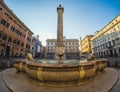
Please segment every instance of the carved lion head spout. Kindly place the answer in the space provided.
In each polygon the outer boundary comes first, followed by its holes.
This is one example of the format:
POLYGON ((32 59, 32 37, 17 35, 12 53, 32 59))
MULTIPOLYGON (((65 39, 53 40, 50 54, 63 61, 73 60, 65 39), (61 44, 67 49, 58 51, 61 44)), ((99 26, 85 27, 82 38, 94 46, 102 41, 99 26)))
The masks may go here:
POLYGON ((58 61, 60 65, 61 63, 62 65, 63 61, 64 52, 59 52, 58 55, 58 61))
POLYGON ((26 57, 27 60, 32 61, 33 61, 33 59, 32 54, 28 53, 26 57))

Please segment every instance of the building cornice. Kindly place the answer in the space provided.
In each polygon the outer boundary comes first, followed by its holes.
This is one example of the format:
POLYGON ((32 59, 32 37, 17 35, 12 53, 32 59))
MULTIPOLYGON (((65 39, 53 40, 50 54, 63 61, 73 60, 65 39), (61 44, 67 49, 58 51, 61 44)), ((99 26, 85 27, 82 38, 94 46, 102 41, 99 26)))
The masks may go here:
POLYGON ((92 37, 90 39, 95 35, 87 35, 80 41, 82 42, 87 38, 92 37))
POLYGON ((114 21, 118 18, 120 17, 120 14, 116 17, 110 22, 105 26, 98 32, 91 38, 92 41, 97 38, 99 37, 111 29, 119 23, 120 23, 120 20, 118 21, 110 27, 105 30, 106 27, 108 26, 114 21))
MULTIPOLYGON (((47 39, 46 42, 52 42, 57 41, 57 39, 47 39)), ((65 39, 64 42, 67 41, 80 41, 77 39, 65 39)))
POLYGON ((4 0, 0 0, 0 4, 3 5, 6 10, 19 22, 20 22, 20 24, 26 28, 28 31, 29 29, 29 33, 30 31, 33 35, 34 33, 21 21, 13 12, 4 2, 4 0))

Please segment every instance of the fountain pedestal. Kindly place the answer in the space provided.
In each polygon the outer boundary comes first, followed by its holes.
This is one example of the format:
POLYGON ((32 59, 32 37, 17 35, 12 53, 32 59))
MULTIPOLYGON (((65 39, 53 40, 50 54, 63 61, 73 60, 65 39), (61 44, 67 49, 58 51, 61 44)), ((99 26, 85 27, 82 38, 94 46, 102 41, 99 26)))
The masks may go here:
POLYGON ((65 49, 64 45, 63 47, 58 47, 60 46, 56 47, 55 52, 55 58, 58 60, 59 64, 61 60, 62 62, 65 58, 66 59, 65 49))

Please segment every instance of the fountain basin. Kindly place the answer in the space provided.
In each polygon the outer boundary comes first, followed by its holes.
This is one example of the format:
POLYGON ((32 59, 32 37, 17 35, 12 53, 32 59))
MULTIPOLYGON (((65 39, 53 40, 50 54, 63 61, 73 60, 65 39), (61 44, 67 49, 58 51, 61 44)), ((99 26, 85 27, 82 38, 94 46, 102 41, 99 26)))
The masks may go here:
POLYGON ((99 59, 101 60, 97 60, 93 61, 96 62, 97 70, 99 71, 103 71, 106 66, 107 68, 107 62, 109 62, 105 59, 99 59))
POLYGON ((26 72, 27 64, 28 61, 25 59, 18 59, 14 61, 14 68, 16 68, 16 70, 22 72, 26 72))
POLYGON ((96 70, 94 66, 95 66, 95 65, 94 61, 93 63, 83 64, 71 65, 73 64, 66 65, 62 64, 58 65, 45 64, 44 66, 44 64, 36 63, 28 63, 27 66, 27 74, 33 78, 40 80, 38 81, 51 82, 77 82, 83 79, 91 77, 95 75, 96 74, 95 71, 96 70))
POLYGON ((68 83, 76 84, 80 83, 84 80, 88 80, 87 79, 91 78, 97 74, 98 73, 96 72, 103 71, 107 65, 107 60, 105 59, 98 59, 100 60, 96 60, 88 62, 75 64, 51 64, 35 62, 30 62, 26 60, 16 60, 14 64, 14 67, 19 71, 26 72, 28 76, 30 76, 32 78, 39 80, 39 82, 44 83, 42 84, 48 83, 52 83, 56 85, 57 84, 70 84, 68 83))

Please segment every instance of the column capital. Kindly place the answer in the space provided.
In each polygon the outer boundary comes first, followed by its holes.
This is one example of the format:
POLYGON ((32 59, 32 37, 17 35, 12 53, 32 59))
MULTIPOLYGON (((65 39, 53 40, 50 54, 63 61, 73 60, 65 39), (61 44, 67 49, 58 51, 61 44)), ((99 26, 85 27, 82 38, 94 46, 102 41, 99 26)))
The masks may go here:
POLYGON ((61 4, 60 3, 58 8, 57 6, 57 12, 62 10, 63 13, 64 11, 64 6, 63 8, 61 4))

